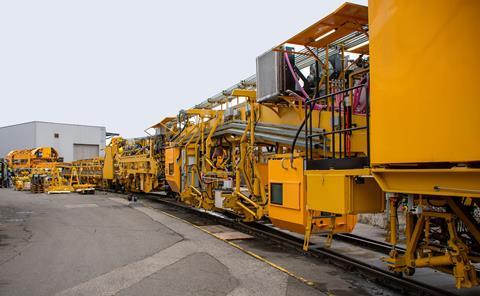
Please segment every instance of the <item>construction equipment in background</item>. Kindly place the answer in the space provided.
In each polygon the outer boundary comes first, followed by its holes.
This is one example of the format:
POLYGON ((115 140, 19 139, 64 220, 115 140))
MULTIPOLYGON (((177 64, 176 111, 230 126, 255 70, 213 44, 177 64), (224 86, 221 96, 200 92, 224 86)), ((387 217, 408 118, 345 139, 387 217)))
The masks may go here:
POLYGON ((135 192, 150 192, 163 186, 164 182, 164 171, 163 166, 164 162, 163 158, 164 154, 163 147, 163 135, 156 135, 142 138, 130 139, 124 139, 120 137, 116 137, 112 138, 111 143, 105 148, 105 154, 103 172, 103 178, 105 187, 122 191, 135 192))
POLYGON ((79 173, 78 168, 74 165, 70 163, 64 163, 56 166, 51 172, 49 178, 46 192, 49 194, 58 193, 72 193, 74 192, 82 194, 95 194, 95 184, 85 183, 82 182, 79 173))
POLYGON ((30 191, 37 194, 40 193, 44 193, 47 191, 49 184, 49 178, 51 170, 52 169, 34 168, 33 168, 30 173, 30 191))
POLYGON ((29 191, 31 183, 30 182, 30 176, 29 171, 19 171, 21 172, 13 177, 12 176, 13 187, 15 190, 20 191, 29 191))
POLYGON ((69 193, 74 192, 74 189, 70 182, 70 181, 63 173, 64 168, 65 170, 65 166, 58 165, 51 171, 51 175, 50 177, 48 186, 47 191, 48 194, 61 193, 69 193))
POLYGON ((37 147, 39 148, 14 150, 8 153, 5 158, 9 167, 14 170, 23 169, 29 169, 34 167, 47 166, 44 164, 51 164, 63 161, 59 156, 57 151, 51 147, 37 147))
POLYGON ((31 190, 31 174, 33 169, 37 169, 45 171, 48 171, 55 167, 58 163, 63 161, 63 159, 59 157, 58 153, 53 147, 37 147, 39 148, 14 150, 8 153, 5 159, 6 159, 7 165, 11 171, 12 175, 12 182, 16 190, 31 190))
POLYGON ((103 183, 103 179, 104 157, 95 157, 97 158, 78 160, 74 161, 70 163, 70 165, 66 166, 63 174, 67 179, 71 179, 78 184, 89 185, 84 187, 102 188, 103 183))
POLYGON ((13 175, 13 182, 15 190, 26 190, 35 193, 59 193, 76 192, 84 194, 93 194, 95 191, 95 187, 101 184, 103 180, 102 172, 103 168, 103 159, 99 158, 76 161, 72 163, 64 163, 62 159, 54 148, 50 147, 38 147, 40 148, 16 150, 10 152, 6 157, 7 165, 11 168, 13 175))
POLYGON ((0 188, 8 188, 9 184, 8 183, 9 180, 7 179, 9 178, 8 167, 7 163, 4 158, 0 158, 0 188))

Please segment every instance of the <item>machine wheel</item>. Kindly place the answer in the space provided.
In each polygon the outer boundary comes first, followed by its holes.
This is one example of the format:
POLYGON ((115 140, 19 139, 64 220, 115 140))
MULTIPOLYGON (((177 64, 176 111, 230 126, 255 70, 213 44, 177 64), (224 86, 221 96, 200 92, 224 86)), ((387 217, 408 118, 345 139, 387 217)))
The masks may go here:
POLYGON ((409 267, 408 267, 404 270, 404 274, 407 276, 413 276, 415 272, 415 268, 409 267))

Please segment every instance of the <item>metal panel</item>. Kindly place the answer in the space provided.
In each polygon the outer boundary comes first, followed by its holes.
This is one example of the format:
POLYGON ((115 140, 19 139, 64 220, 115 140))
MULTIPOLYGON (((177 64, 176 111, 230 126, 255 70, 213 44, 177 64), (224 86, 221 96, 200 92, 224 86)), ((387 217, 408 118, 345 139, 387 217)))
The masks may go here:
POLYGON ((479 0, 423 1, 370 0, 369 7, 371 71, 371 162, 375 164, 454 162, 458 163, 480 161, 480 139, 478 129, 480 125, 480 102, 477 82, 478 68, 473 61, 480 51, 478 36, 480 4, 479 0))
POLYGON ((323 42, 328 40, 328 38, 320 38, 332 30, 343 31, 336 36, 338 37, 330 40, 336 40, 340 36, 344 36, 351 32, 357 30, 362 26, 367 25, 368 19, 368 10, 366 6, 350 3, 345 3, 336 10, 319 21, 287 40, 285 43, 296 44, 300 45, 323 46, 327 44, 331 44, 331 42, 323 42), (318 42, 314 41, 319 38, 318 42))
POLYGON ((382 212, 384 208, 384 200, 381 188, 369 174, 369 170, 365 169, 357 169, 353 170, 310 171, 306 171, 307 185, 307 205, 308 209, 339 214, 349 214, 372 213, 382 212))
POLYGON ((305 210, 304 189, 303 160, 299 158, 294 159, 293 168, 290 164, 290 159, 276 160, 271 159, 268 162, 269 189, 274 184, 280 184, 282 189, 283 197, 282 204, 268 203, 268 209, 269 217, 276 226, 293 231, 301 233, 305 232, 305 210))
POLYGON ((73 144, 74 154, 74 160, 87 159, 93 158, 99 156, 99 145, 83 144, 73 144))
POLYGON ((173 192, 179 193, 181 188, 180 171, 180 165, 182 164, 177 161, 180 157, 180 148, 166 148, 165 151, 165 162, 167 171, 166 172, 166 180, 170 187, 173 192))
POLYGON ((307 205, 309 209, 314 210, 340 214, 346 214, 350 213, 350 209, 347 202, 349 201, 351 192, 350 193, 349 179, 345 175, 339 174, 334 175, 314 174, 307 172, 307 205))
POLYGON ((454 196, 464 197, 465 196, 480 198, 480 169, 466 168, 436 169, 396 169, 374 168, 373 174, 378 183, 385 192, 394 192, 431 195, 454 196))
POLYGON ((259 102, 261 102, 276 98, 283 91, 282 86, 282 80, 281 69, 283 68, 282 57, 282 53, 274 51, 269 51, 256 58, 256 66, 257 88, 257 97, 259 102))

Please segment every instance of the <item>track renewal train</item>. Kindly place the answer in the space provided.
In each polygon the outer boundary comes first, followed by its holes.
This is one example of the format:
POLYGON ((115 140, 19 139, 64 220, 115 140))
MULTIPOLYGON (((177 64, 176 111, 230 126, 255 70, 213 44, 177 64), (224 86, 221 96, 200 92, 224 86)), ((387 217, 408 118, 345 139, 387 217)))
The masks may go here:
POLYGON ((280 228, 300 233, 305 237, 304 248, 308 250, 310 235, 321 232, 328 233, 328 245, 334 233, 352 232, 360 213, 383 213, 389 217, 391 252, 385 260, 389 270, 411 276, 417 268, 430 267, 453 275, 457 288, 470 288, 478 285, 476 264, 480 261, 480 139, 478 135, 480 100, 474 81, 477 71, 473 61, 480 50, 480 43, 474 38, 480 25, 480 2, 473 0, 432 1, 369 0, 369 7, 347 3, 309 27, 258 57, 256 61, 256 74, 189 109, 183 110, 151 127, 156 135, 130 140, 115 137, 106 149, 104 159, 94 165, 87 160, 80 162, 85 174, 80 176, 100 186, 132 192, 167 191, 187 205, 214 211, 228 211, 247 221, 267 219, 280 228), (398 253, 395 248, 399 232, 397 223, 400 204, 405 206, 406 253, 398 253))

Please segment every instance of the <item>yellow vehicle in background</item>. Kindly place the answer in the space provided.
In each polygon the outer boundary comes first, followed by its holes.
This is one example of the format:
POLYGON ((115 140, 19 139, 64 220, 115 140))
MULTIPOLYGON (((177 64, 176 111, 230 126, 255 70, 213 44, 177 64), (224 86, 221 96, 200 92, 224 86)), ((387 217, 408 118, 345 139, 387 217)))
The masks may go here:
POLYGON ((55 149, 51 147, 37 147, 39 148, 14 150, 8 153, 5 159, 9 168, 13 174, 12 181, 16 190, 30 190, 32 169, 35 169, 37 174, 41 172, 45 173, 52 170, 62 160, 55 149))
POLYGON ((102 172, 103 176, 104 186, 111 189, 130 192, 143 192, 148 193, 163 186, 164 179, 163 174, 163 144, 161 136, 148 136, 150 137, 131 139, 124 139, 120 137, 114 137, 106 148, 103 168, 102 172))
POLYGON ((54 148, 50 147, 37 147, 39 148, 14 150, 10 152, 6 155, 5 159, 9 167, 14 170, 23 169, 28 169, 41 166, 46 167, 50 164, 59 161, 59 157, 58 153, 54 148))

